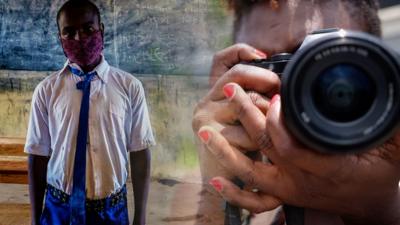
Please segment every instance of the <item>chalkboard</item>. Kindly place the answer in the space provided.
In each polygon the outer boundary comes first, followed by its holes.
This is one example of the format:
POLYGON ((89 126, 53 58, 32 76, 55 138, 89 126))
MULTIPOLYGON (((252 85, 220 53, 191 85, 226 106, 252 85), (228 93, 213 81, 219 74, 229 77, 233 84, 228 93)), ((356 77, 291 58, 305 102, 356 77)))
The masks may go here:
POLYGON ((381 0, 379 1, 380 3, 380 7, 389 7, 400 3, 400 1, 398 0, 381 0))
MULTIPOLYGON (((109 0, 105 1, 94 1, 100 9, 102 20, 105 25, 105 55, 110 64, 132 73, 151 74, 206 74, 208 64, 213 52, 222 48, 229 43, 231 24, 227 18, 226 11, 220 0, 109 0)), ((66 60, 57 37, 56 15, 58 10, 65 1, 61 0, 0 0, 0 69, 43 71, 51 71, 59 69, 66 60)))

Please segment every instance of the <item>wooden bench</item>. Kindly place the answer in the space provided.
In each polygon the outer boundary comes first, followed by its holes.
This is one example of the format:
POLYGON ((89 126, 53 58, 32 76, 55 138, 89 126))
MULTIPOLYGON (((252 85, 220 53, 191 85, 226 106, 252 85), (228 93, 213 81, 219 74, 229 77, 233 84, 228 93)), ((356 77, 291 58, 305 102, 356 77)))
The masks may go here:
POLYGON ((28 174, 27 155, 23 151, 25 140, 24 138, 8 138, 0 137, 0 183, 7 183, 24 184, 28 184, 28 174))

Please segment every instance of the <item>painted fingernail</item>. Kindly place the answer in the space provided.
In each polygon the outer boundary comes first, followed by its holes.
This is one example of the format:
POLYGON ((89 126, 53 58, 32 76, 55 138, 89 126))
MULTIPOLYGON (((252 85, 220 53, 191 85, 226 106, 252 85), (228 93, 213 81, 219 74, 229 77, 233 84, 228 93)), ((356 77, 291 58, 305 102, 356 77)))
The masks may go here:
POLYGON ((209 181, 209 184, 213 186, 216 191, 221 192, 223 187, 220 181, 215 179, 213 179, 209 181))
POLYGON ((266 54, 263 52, 257 49, 254 49, 255 54, 261 58, 267 58, 267 54, 266 54))
POLYGON ((229 99, 233 97, 235 93, 235 86, 232 84, 226 84, 223 88, 224 95, 229 99))
POLYGON ((198 135, 199 137, 203 143, 208 143, 210 137, 210 133, 208 131, 204 130, 200 131, 199 130, 198 135))
POLYGON ((280 95, 279 94, 275 94, 271 100, 270 102, 270 106, 272 106, 276 101, 280 99, 280 95))

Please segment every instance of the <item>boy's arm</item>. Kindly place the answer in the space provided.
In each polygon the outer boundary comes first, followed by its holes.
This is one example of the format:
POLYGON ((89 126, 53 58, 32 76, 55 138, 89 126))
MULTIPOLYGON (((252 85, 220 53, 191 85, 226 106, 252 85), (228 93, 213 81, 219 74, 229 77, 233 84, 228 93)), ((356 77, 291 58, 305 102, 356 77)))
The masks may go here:
POLYGON ((135 211, 133 225, 146 225, 146 209, 149 190, 150 174, 150 163, 151 157, 150 150, 147 148, 140 151, 131 152, 130 155, 131 174, 133 189, 135 211))
POLYGON ((48 157, 44 156, 29 154, 28 159, 28 171, 29 189, 29 193, 31 205, 31 221, 32 225, 40 225, 40 217, 42 212, 43 202, 46 185, 47 164, 49 159, 48 157))

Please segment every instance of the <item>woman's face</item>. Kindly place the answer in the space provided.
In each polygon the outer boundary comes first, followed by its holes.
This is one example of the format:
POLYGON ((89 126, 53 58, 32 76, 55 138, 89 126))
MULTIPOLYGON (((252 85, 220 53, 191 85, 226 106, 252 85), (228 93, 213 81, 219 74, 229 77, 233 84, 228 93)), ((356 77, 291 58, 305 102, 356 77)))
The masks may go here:
POLYGON ((315 30, 323 28, 339 28, 355 30, 362 30, 362 26, 350 18, 347 12, 349 5, 344 5, 338 0, 327 1, 324 3, 314 4, 310 1, 292 0, 279 1, 279 9, 271 9, 268 1, 257 3, 250 11, 250 12, 242 17, 241 23, 235 35, 235 39, 237 43, 246 43, 266 53, 270 56, 277 53, 288 52, 294 52, 299 46, 307 34, 315 30))

